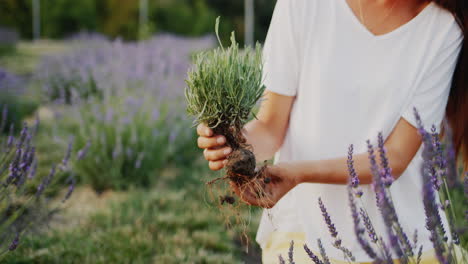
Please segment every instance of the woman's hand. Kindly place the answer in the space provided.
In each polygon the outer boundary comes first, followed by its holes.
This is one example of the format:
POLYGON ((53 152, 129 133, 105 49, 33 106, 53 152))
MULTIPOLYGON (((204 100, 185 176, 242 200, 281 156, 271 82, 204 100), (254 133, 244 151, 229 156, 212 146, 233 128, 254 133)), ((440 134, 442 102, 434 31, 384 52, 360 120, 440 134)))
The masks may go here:
POLYGON ((238 196, 243 200, 250 205, 263 207, 264 208, 272 208, 283 196, 300 183, 299 178, 294 168, 294 164, 284 163, 267 167, 265 172, 268 183, 259 179, 250 183, 240 186, 232 182, 231 185, 238 196))
POLYGON ((207 161, 209 161, 209 168, 216 171, 221 169, 225 166, 227 162, 226 158, 232 151, 231 147, 226 146, 226 138, 221 135, 214 135, 213 131, 209 127, 204 124, 199 124, 197 128, 198 138, 198 147, 204 149, 204 156, 207 161))

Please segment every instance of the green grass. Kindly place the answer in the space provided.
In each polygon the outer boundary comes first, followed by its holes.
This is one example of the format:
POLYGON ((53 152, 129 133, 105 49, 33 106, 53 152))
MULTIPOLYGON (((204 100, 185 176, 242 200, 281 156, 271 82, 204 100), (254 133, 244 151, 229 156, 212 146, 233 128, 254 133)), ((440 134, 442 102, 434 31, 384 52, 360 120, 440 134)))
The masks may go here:
POLYGON ((0 57, 0 66, 14 73, 23 75, 24 74, 31 74, 36 68, 38 63, 41 56, 51 54, 62 52, 66 51, 69 47, 62 42, 58 41, 46 40, 42 40, 37 42, 21 42, 17 44, 16 48, 4 53, 0 57))
MULTIPOLYGON (((219 209, 206 203, 208 197, 204 184, 193 184, 197 179, 188 180, 184 189, 170 188, 171 182, 166 180, 167 185, 163 184, 152 190, 132 190, 125 194, 125 200, 111 203, 87 217, 85 213, 79 225, 54 229, 39 235, 26 236, 21 242, 21 246, 16 251, 6 255, 5 263, 65 263, 101 263, 242 263, 243 255, 238 240, 243 229, 237 228, 230 229, 226 228, 223 216, 219 213, 219 209)), ((255 233, 256 224, 249 224, 247 232, 250 236, 255 233)), ((242 217, 247 218, 252 216, 250 211, 242 210, 242 217)), ((178 183, 184 178, 191 179, 190 175, 179 176, 178 183)), ((65 220, 72 209, 63 212, 65 220)))

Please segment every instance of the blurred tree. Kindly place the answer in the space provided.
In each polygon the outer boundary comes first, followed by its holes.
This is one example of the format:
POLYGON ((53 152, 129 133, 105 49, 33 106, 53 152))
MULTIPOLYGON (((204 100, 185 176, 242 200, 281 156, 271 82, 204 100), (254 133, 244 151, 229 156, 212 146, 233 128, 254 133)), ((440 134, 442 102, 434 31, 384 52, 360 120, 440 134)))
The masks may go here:
POLYGON ((150 20, 156 25, 157 30, 171 32, 184 35, 200 35, 213 32, 214 30, 214 23, 217 16, 216 12, 208 6, 205 0, 151 0, 152 11, 150 20))
MULTIPOLYGON (((239 41, 243 43, 244 33, 244 1, 236 0, 206 0, 209 6, 215 9, 217 14, 221 15, 224 20, 232 21, 233 25, 232 30, 236 30, 236 35, 239 41)), ((255 41, 263 42, 266 36, 267 31, 269 26, 274 7, 276 3, 276 0, 254 0, 255 20, 255 29, 254 31, 255 35, 254 37, 255 41)))
POLYGON ((0 0, 0 25, 4 26, 9 27, 21 33, 22 36, 32 37, 32 15, 32 4, 30 0, 0 0))
POLYGON ((98 11, 98 25, 97 31, 113 37, 121 36, 126 39, 135 39, 138 34, 138 1, 134 0, 91 0, 96 2, 96 6, 98 11))
MULTIPOLYGON (((44 38, 62 38, 83 30, 102 33, 112 37, 120 36, 126 39, 137 39, 139 34, 139 0, 41 0, 41 33, 44 38)), ((146 30, 148 34, 156 32, 171 32, 183 35, 195 36, 213 32, 215 17, 221 16, 220 34, 223 40, 228 42, 231 31, 235 30, 238 41, 243 44, 244 36, 244 1, 238 0, 148 0, 149 10, 149 26, 146 30)), ((32 0, 0 0, 0 26, 12 27, 20 33, 22 38, 32 39, 32 0)), ((255 40, 263 41, 270 22, 271 14, 276 0, 254 0, 255 8, 255 40)))
MULTIPOLYGON (((97 22, 98 13, 96 7, 95 0, 82 0, 78 1, 74 0, 41 0, 41 7, 42 35, 53 38, 61 38, 83 30, 94 31, 97 26, 97 22)), ((26 0, 27 2, 31 2, 30 0, 26 0)))

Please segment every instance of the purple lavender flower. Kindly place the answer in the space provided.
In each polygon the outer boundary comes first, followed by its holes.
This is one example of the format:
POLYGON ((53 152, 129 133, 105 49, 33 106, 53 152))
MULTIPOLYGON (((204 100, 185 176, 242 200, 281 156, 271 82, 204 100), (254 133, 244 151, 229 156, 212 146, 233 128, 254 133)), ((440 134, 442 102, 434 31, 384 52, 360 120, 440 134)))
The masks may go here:
POLYGON ((325 222, 328 227, 329 232, 331 236, 335 239, 337 239, 338 235, 338 233, 330 217, 324 204, 323 203, 321 198, 319 197, 318 201, 321 212, 325 222))
POLYGON ((413 235, 413 244, 414 248, 417 247, 418 241, 418 232, 416 229, 413 235))
POLYGON ((320 197, 319 197, 318 201, 320 209, 321 209, 324 220, 328 227, 330 235, 334 238, 334 241, 333 246, 338 249, 342 251, 345 255, 347 257, 351 260, 354 261, 354 257, 351 251, 346 248, 346 247, 342 246, 342 242, 341 238, 338 237, 338 233, 335 227, 335 226, 331 220, 330 216, 327 211, 327 210, 320 197))
POLYGON ((13 144, 14 140, 13 134, 14 128, 14 124, 11 124, 10 127, 9 135, 8 137, 7 144, 7 148, 11 148, 13 144))
POLYGON ((289 264, 295 264, 294 259, 293 250, 294 252, 294 241, 292 240, 290 244, 290 246, 288 252, 288 256, 289 264))
POLYGON ((433 182, 433 159, 435 152, 432 136, 426 131, 422 125, 422 122, 415 108, 415 114, 419 132, 423 140, 423 165, 421 168, 421 173, 423 181, 423 200, 426 217, 426 227, 430 233, 430 238, 433 244, 436 255, 440 263, 448 263, 448 260, 445 254, 446 250, 445 249, 444 243, 447 239, 439 212, 439 207, 436 200, 435 188, 433 182))
POLYGON ((30 170, 29 171, 28 175, 28 179, 33 179, 35 177, 37 169, 37 160, 34 160, 30 170))
POLYGON ((364 224, 365 227, 369 236, 369 237, 373 243, 376 243, 378 240, 378 238, 374 228, 369 217, 365 211, 365 210, 361 208, 360 210, 360 214, 363 220, 364 224))
POLYGON ((308 255, 311 260, 316 264, 323 264, 323 263, 319 258, 319 257, 312 252, 305 243, 304 245, 304 249, 308 255))
POLYGON ((86 155, 88 151, 91 146, 91 142, 88 140, 86 144, 83 149, 79 150, 77 156, 77 160, 79 161, 83 159, 86 155))
POLYGON ((70 138, 67 149, 66 154, 62 161, 62 165, 65 169, 67 167, 69 159, 70 159, 72 151, 73 143, 73 138, 70 138))
POLYGON ((145 153, 144 152, 140 152, 138 155, 138 156, 135 162, 135 168, 137 169, 141 168, 141 164, 145 155, 145 153))
POLYGON ((72 173, 67 180, 67 181, 69 185, 67 192, 65 196, 62 200, 62 202, 64 202, 68 200, 71 196, 74 191, 76 182, 74 175, 72 173))
POLYGON ((278 257, 280 264, 285 264, 285 261, 281 255, 278 256, 278 257))
POLYGON ((447 167, 446 169, 447 163, 447 162, 444 157, 441 143, 439 139, 439 135, 436 131, 436 127, 432 126, 431 130, 433 143, 433 147, 436 155, 435 154, 434 160, 434 165, 431 172, 432 174, 432 181, 436 190, 439 191, 441 186, 443 178, 444 179, 446 179, 447 167))
POLYGON ((387 156, 387 151, 384 145, 384 142, 383 135, 380 131, 378 134, 378 146, 380 157, 382 170, 381 171, 383 184, 387 187, 390 187, 394 180, 394 179, 392 175, 392 170, 390 166, 389 167, 389 162, 387 156))
POLYGON ((376 195, 377 205, 381 212, 386 228, 391 247, 392 247, 402 263, 408 263, 408 257, 413 255, 413 249, 406 234, 403 230, 400 223, 393 204, 383 179, 376 161, 373 147, 369 140, 367 140, 369 158, 371 166, 371 171, 373 175, 373 185, 376 195))
POLYGON ((17 248, 19 244, 20 236, 19 232, 17 232, 14 239, 13 240, 10 245, 8 249, 9 251, 13 251, 17 248))
POLYGON ((317 241, 321 256, 324 264, 331 264, 329 259, 327 255, 325 250, 321 241, 321 239, 318 239, 317 241))
POLYGON ((366 230, 362 227, 360 218, 354 196, 352 192, 352 187, 348 185, 348 194, 349 204, 351 211, 352 216, 354 225, 354 229, 356 237, 361 247, 366 253, 370 258, 375 259, 377 258, 377 255, 372 247, 364 236, 365 231, 366 230))
POLYGON ((348 172, 350 176, 350 181, 351 185, 355 190, 355 194, 357 197, 361 197, 363 193, 361 189, 359 187, 358 189, 359 185, 360 182, 357 174, 354 168, 353 153, 353 146, 352 144, 349 146, 347 164, 348 168, 348 172))
POLYGON ((37 199, 41 196, 46 187, 51 183, 52 179, 55 174, 55 165, 53 165, 48 176, 44 178, 42 182, 40 184, 37 189, 36 196, 37 199))

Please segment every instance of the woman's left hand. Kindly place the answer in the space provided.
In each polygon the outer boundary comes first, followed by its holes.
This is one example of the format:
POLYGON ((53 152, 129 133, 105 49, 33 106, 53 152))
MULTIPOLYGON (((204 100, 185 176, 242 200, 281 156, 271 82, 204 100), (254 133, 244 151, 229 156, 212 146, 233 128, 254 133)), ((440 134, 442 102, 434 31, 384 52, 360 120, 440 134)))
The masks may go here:
POLYGON ((266 177, 262 179, 258 179, 250 183, 240 186, 232 182, 231 185, 238 196, 248 204, 265 208, 271 208, 287 193, 297 185, 299 184, 298 176, 294 169, 292 164, 284 163, 271 166, 265 168, 266 177), (270 178, 268 184, 263 179, 270 178))

